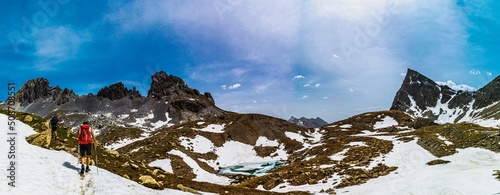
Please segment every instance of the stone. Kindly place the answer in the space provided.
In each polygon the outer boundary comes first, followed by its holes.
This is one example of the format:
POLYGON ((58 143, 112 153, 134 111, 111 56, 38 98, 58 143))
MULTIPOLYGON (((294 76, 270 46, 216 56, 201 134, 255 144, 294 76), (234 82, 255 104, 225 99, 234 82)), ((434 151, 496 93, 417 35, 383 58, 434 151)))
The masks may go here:
POLYGON ((115 157, 119 157, 120 156, 119 152, 116 151, 111 149, 106 149, 106 152, 113 155, 115 157))
POLYGON ((49 146, 51 142, 51 130, 48 129, 44 131, 43 132, 31 135, 26 138, 26 139, 30 144, 38 146, 45 148, 49 148, 49 146))
POLYGON ((33 117, 29 115, 28 115, 24 118, 24 122, 31 122, 33 119, 33 117))
POLYGON ((150 188, 157 189, 161 188, 160 184, 151 176, 149 175, 144 175, 139 178, 140 182, 139 183, 145 186, 150 188))
POLYGON ((177 187, 178 188, 183 191, 186 192, 188 192, 194 194, 201 195, 201 193, 193 189, 182 185, 183 184, 178 184, 177 187))

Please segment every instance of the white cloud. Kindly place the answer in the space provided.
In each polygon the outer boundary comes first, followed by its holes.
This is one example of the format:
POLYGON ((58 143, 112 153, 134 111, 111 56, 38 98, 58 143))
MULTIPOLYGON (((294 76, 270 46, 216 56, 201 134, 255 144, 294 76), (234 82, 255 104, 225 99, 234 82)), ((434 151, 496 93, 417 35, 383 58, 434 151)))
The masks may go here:
POLYGON ((320 87, 322 85, 318 83, 314 85, 316 86, 314 87, 320 87))
POLYGON ((492 73, 491 72, 487 72, 485 73, 489 76, 492 76, 492 73))
POLYGON ((302 86, 306 87, 310 87, 310 86, 309 82, 308 84, 305 84, 302 86))
POLYGON ((304 95, 303 97, 302 95, 302 99, 306 99, 310 97, 308 95, 304 95))
POLYGON ((351 88, 347 89, 350 91, 348 92, 353 92, 355 91, 351 88))
POLYGON ((446 82, 436 81, 436 82, 438 85, 447 86, 454 90, 458 91, 462 90, 463 91, 475 91, 477 90, 473 87, 468 85, 462 84, 458 85, 454 82, 450 80, 449 80, 446 82))
POLYGON ((228 87, 230 89, 236 89, 242 86, 240 85, 242 84, 237 83, 239 84, 235 84, 228 87))
POLYGON ((321 99, 329 99, 327 98, 329 97, 325 96, 321 99))
POLYGON ((295 76, 294 76, 293 80, 299 79, 303 79, 306 78, 302 75, 297 75, 295 76))
POLYGON ((475 69, 471 69, 469 72, 469 74, 474 75, 480 75, 481 74, 480 70, 475 69))
POLYGON ((239 83, 232 85, 229 86, 225 85, 221 85, 221 87, 223 90, 230 89, 228 90, 236 89, 242 86, 240 85, 242 84, 237 84, 239 83))

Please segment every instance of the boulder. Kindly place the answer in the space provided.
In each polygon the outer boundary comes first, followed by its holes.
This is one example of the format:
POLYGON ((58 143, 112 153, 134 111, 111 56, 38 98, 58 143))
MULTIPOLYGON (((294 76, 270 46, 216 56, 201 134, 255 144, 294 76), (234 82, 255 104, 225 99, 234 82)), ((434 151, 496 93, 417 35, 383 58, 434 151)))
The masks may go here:
POLYGON ((44 148, 48 148, 51 142, 51 130, 48 129, 40 133, 38 133, 31 135, 26 138, 27 142, 33 145, 39 146, 44 148))
POLYGON ((183 184, 178 184, 177 187, 178 188, 183 191, 186 192, 188 192, 194 194, 201 194, 201 193, 193 189, 182 185, 183 184))
POLYGON ((111 149, 106 149, 106 152, 114 156, 115 157, 119 157, 120 156, 119 152, 116 151, 111 149))
POLYGON ((145 186, 150 188, 157 189, 161 188, 160 184, 151 176, 149 175, 144 175, 139 178, 140 182, 139 183, 145 186))

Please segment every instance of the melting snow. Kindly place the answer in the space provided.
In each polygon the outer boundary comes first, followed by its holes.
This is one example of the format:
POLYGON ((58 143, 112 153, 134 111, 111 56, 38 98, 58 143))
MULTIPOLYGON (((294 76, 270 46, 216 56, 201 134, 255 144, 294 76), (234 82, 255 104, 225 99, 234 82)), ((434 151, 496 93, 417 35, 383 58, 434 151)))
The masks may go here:
POLYGON ((262 146, 264 147, 269 146, 273 147, 275 146, 279 146, 279 142, 275 140, 268 140, 265 136, 261 136, 257 139, 256 144, 256 146, 262 146))
POLYGON ((211 124, 206 127, 201 129, 196 129, 194 130, 206 131, 204 132, 220 133, 224 133, 224 130, 225 124, 220 125, 218 124, 211 124))
POLYGON ((297 133, 291 132, 285 132, 285 135, 289 138, 293 140, 295 140, 299 142, 303 143, 305 138, 301 135, 297 133))
POLYGON ((203 153, 201 154, 207 153, 213 151, 215 147, 211 140, 199 135, 196 135, 195 138, 180 137, 179 139, 181 140, 181 145, 185 147, 186 148, 192 148, 194 152, 199 153, 203 153))
POLYGON ((345 124, 338 127, 346 129, 347 128, 351 128, 352 126, 352 124, 345 124))
POLYGON ((392 126, 398 125, 398 122, 393 118, 389 116, 386 116, 383 120, 383 121, 376 122, 375 126, 374 124, 374 129, 386 128, 392 126))
POLYGON ((500 191, 499 181, 492 176, 493 170, 497 170, 500 165, 500 155, 494 152, 484 149, 474 148, 460 149, 458 153, 451 156, 441 158, 452 162, 448 164, 429 166, 425 163, 437 159, 427 151, 416 144, 416 140, 407 143, 401 142, 395 143, 393 151, 386 156, 384 163, 390 166, 398 166, 397 170, 386 176, 370 180, 365 184, 358 186, 351 186, 338 191, 337 194, 378 194, 383 191, 386 194, 494 194, 500 191))
POLYGON ((183 158, 184 162, 190 166, 193 170, 194 174, 196 174, 196 178, 193 180, 198 181, 221 184, 226 185, 230 184, 230 180, 228 178, 207 172, 199 166, 197 162, 187 155, 182 152, 178 150, 172 150, 167 153, 170 154, 175 155, 180 157, 183 158))
POLYGON ((154 167, 158 167, 170 173, 173 173, 173 169, 171 164, 171 160, 169 159, 159 159, 161 160, 156 160, 150 163, 149 166, 154 167))

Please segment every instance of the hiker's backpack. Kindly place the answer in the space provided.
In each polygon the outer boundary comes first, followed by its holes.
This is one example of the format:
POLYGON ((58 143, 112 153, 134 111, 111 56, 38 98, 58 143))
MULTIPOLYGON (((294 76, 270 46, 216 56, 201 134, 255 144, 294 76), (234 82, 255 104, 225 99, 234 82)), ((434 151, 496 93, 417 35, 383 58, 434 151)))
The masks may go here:
POLYGON ((51 120, 52 121, 50 121, 52 126, 57 126, 58 119, 57 116, 53 116, 51 120))
POLYGON ((92 139, 90 129, 90 125, 88 124, 81 124, 80 127, 80 132, 78 138, 79 143, 83 144, 87 144, 92 142, 92 139))

